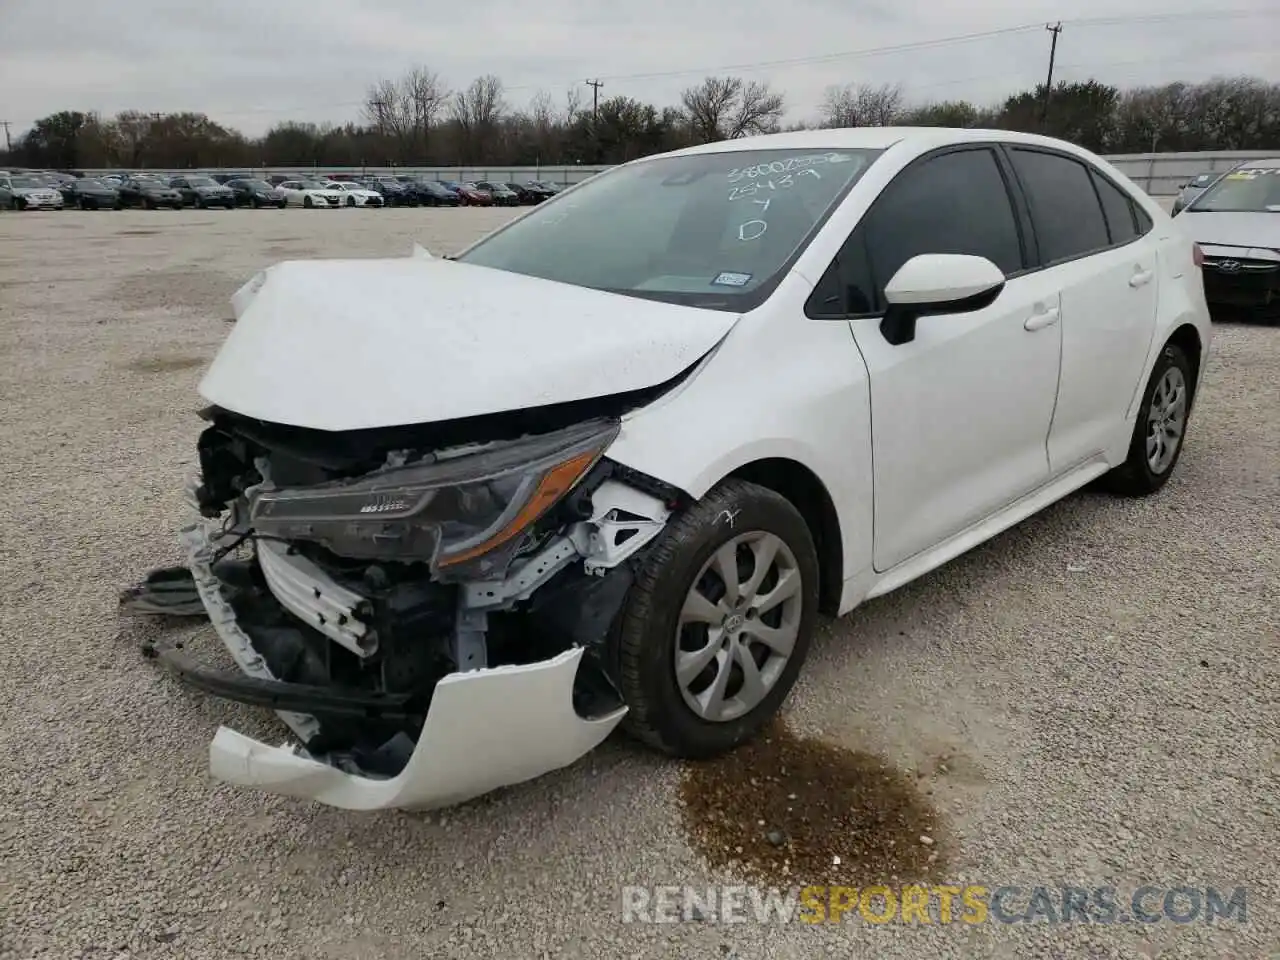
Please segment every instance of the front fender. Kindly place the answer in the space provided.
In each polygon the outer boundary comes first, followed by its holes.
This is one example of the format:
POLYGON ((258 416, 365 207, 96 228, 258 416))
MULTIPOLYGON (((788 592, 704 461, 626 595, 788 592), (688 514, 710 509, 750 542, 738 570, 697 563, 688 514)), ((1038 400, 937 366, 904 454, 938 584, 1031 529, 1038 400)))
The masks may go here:
POLYGON ((620 434, 608 451, 609 458, 700 497, 734 471, 757 460, 778 458, 796 461, 814 474, 829 491, 840 526, 845 577, 850 577, 870 563, 872 524, 871 424, 868 376, 847 322, 808 320, 800 311, 808 283, 793 275, 765 306, 743 317, 704 365, 683 386, 624 418, 620 434))

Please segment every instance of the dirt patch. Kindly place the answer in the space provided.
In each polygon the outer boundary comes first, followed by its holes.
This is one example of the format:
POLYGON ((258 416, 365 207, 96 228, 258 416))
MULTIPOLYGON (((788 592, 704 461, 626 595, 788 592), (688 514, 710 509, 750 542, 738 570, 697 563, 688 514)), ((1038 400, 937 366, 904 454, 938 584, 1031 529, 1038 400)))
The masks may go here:
POLYGON ((947 845, 937 815, 914 774, 900 772, 877 756, 798 736, 778 721, 762 737, 716 760, 687 765, 680 786, 680 808, 689 840, 711 866, 729 869, 759 881, 784 887, 809 884, 860 886, 932 881, 946 874, 947 845))
POLYGON ((193 356, 170 356, 166 357, 152 357, 139 359, 128 364, 128 369, 142 373, 163 373, 193 368, 202 365, 206 362, 205 358, 193 356))
POLYGON ((133 312, 157 309, 184 309, 223 313, 226 302, 240 284, 236 279, 220 272, 184 266, 136 273, 118 282, 113 292, 113 299, 127 311, 133 312))

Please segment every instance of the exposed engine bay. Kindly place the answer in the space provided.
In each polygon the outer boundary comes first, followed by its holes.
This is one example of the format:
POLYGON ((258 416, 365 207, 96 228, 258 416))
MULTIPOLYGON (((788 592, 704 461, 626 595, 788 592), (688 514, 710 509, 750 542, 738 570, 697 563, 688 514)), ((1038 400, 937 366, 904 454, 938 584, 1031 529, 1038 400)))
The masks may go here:
MULTIPOLYGON (((571 686, 572 713, 583 722, 609 719, 587 738, 602 739, 624 713, 606 640, 632 582, 634 563, 686 498, 681 492, 610 461, 603 454, 620 430, 620 414, 633 398, 618 397, 615 410, 596 400, 586 420, 582 410, 531 411, 436 424, 335 433, 266 423, 213 406, 202 413, 208 424, 198 439, 200 475, 187 494, 203 519, 182 532, 190 563, 186 571, 159 571, 121 597, 132 612, 208 615, 243 674, 210 673, 179 645, 155 646, 149 652, 190 684, 222 697, 276 709, 298 739, 267 773, 253 767, 267 747, 223 729, 211 748, 215 773, 242 784, 280 778, 295 760, 312 764, 296 776, 314 780, 316 763, 370 781, 405 777, 429 716, 449 709, 433 702, 448 687, 453 702, 462 696, 461 678, 533 679, 539 667, 571 686)), ((342 806, 386 805, 343 793, 342 806)), ((450 786, 440 797, 455 800, 465 794, 450 786)), ((512 719, 533 732, 538 718, 512 719)), ((491 718, 472 714, 466 723, 485 725, 491 718)))

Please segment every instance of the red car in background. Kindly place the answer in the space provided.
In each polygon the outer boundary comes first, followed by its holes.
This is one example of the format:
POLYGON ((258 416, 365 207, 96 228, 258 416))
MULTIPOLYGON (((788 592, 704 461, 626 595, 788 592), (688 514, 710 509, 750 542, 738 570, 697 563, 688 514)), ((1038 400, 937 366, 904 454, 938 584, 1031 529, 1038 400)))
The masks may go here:
POLYGON ((475 182, 461 183, 450 181, 444 181, 443 185, 457 194, 461 205, 489 206, 493 204, 492 194, 479 188, 475 182))

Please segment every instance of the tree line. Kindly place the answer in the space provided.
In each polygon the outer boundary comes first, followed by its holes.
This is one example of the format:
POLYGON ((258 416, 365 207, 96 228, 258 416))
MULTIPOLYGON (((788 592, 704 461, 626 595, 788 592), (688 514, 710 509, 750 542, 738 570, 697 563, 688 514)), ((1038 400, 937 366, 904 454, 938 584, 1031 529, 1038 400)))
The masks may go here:
POLYGON ((512 108, 500 77, 485 75, 456 91, 426 67, 375 84, 367 93, 360 121, 341 124, 281 122, 256 139, 197 112, 162 114, 131 110, 109 117, 72 109, 38 119, 0 158, 0 165, 61 169, 110 168, 444 166, 488 167, 619 163, 649 154, 696 144, 782 130, 899 124, 991 128, 1048 133, 1101 153, 1123 153, 1280 148, 1280 84, 1246 76, 1124 89, 1095 80, 1056 83, 1046 98, 1045 84, 1009 95, 1003 102, 984 106, 961 100, 911 104, 900 85, 845 84, 827 88, 814 123, 785 124, 786 96, 767 83, 734 76, 710 76, 683 91, 676 105, 659 106, 620 94, 589 105, 576 89, 558 103, 543 91, 522 108, 512 108))

